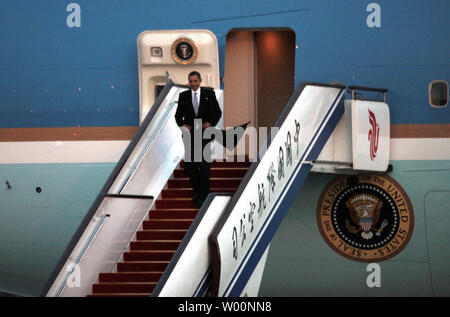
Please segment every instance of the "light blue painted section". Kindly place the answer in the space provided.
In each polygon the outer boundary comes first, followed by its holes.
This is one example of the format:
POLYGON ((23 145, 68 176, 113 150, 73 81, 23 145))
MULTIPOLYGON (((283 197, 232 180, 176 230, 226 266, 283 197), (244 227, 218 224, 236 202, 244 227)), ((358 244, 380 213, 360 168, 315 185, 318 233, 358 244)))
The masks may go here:
POLYGON ((0 165, 0 291, 4 290, 25 295, 37 296, 69 242, 115 165, 106 162, 105 164, 16 164, 0 165), (36 192, 37 187, 41 187, 41 193, 36 192), (10 184, 11 190, 7 188, 6 181, 10 184))
MULTIPOLYGON (((339 255, 326 244, 319 232, 316 222, 316 207, 321 191, 334 175, 310 174, 301 192, 295 199, 272 242, 260 290, 260 296, 428 296, 449 294, 449 259, 448 246, 450 239, 447 229, 450 223, 448 212, 450 201, 448 182, 450 175, 450 161, 397 161, 393 163, 394 170, 390 175, 399 182, 408 194, 413 205, 415 218, 414 233, 407 247, 398 255, 392 259, 381 263, 381 288, 367 288, 366 279, 369 274, 366 270, 367 264, 351 261, 339 255)), ((32 164, 0 165, 0 290, 34 296, 39 295, 40 291, 90 206, 111 172, 115 164, 32 164), (43 188, 40 194, 35 191, 36 187, 43 188), (10 183, 11 189, 7 188, 5 181, 10 183)))
POLYGON ((428 192, 425 197, 425 206, 426 226, 430 263, 430 271, 434 293, 437 296, 450 296, 450 249, 449 245, 450 239, 450 232, 449 228, 450 222, 450 186, 445 190, 433 190, 428 192))
POLYGON ((394 161, 393 166, 394 170, 390 174, 404 189, 412 202, 415 218, 415 225, 412 237, 405 249, 394 258, 380 263, 381 269, 381 288, 367 288, 366 280, 370 272, 365 272, 368 264, 349 260, 339 255, 326 244, 319 231, 316 220, 316 210, 319 197, 324 187, 335 176, 329 175, 313 174, 309 176, 302 190, 295 199, 272 241, 261 285, 259 296, 429 296, 449 294, 450 290, 448 265, 450 237, 448 228, 450 224, 449 210, 450 200, 448 179, 450 179, 450 161, 394 161))
MULTIPOLYGON (((316 221, 316 206, 322 190, 335 175, 311 174, 289 210, 272 241, 261 285, 260 296, 438 296, 449 295, 449 251, 450 237, 448 233, 450 200, 448 180, 450 176, 450 161, 394 161, 394 170, 390 175, 400 183, 409 196, 414 209, 415 221, 414 233, 407 247, 398 255, 392 259, 381 263, 381 288, 367 288, 366 279, 369 274, 366 270, 367 264, 349 260, 339 255, 326 244, 319 232, 316 221)), ((34 296, 39 295, 40 291, 90 206, 114 167, 114 164, 32 164, 0 165, 0 290, 34 296), (11 189, 7 189, 6 180, 11 185, 11 189), (41 187, 41 193, 36 192, 36 187, 41 187)))

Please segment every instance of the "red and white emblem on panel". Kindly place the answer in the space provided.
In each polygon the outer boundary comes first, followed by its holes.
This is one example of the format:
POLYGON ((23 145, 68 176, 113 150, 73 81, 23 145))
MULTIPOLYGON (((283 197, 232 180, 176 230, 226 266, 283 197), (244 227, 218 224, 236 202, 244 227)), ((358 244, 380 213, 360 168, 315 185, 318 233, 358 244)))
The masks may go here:
POLYGON ((377 123, 375 114, 369 109, 368 108, 369 114, 369 119, 370 127, 368 135, 368 140, 370 143, 370 157, 372 161, 374 160, 377 154, 378 148, 379 135, 380 129, 378 123, 377 123))

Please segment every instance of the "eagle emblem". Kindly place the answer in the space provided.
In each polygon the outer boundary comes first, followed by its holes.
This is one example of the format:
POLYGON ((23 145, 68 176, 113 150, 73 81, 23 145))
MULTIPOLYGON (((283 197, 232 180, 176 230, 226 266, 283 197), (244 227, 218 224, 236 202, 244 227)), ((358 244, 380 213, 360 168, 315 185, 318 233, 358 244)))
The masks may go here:
POLYGON ((359 174, 350 176, 338 176, 327 185, 323 191, 318 203, 316 216, 319 230, 326 243, 335 251, 348 259, 365 262, 378 262, 394 257, 407 245, 413 233, 414 221, 414 215, 412 206, 407 194, 395 180, 386 174, 359 174))
MULTIPOLYGON (((380 211, 383 205, 383 203, 380 199, 375 196, 371 194, 358 194, 351 197, 345 203, 349 211, 350 215, 352 221, 360 227, 356 228, 351 225, 349 220, 346 221, 346 226, 349 231, 353 233, 359 233, 363 239, 368 240, 373 237, 373 226, 379 221, 380 215, 380 211)), ((380 233, 387 224, 387 219, 381 224, 384 225, 377 229, 378 236, 380 233)))
POLYGON ((172 44, 172 56, 175 61, 180 64, 190 64, 194 62, 197 56, 198 51, 197 47, 193 41, 187 38, 181 38, 177 40, 172 44))

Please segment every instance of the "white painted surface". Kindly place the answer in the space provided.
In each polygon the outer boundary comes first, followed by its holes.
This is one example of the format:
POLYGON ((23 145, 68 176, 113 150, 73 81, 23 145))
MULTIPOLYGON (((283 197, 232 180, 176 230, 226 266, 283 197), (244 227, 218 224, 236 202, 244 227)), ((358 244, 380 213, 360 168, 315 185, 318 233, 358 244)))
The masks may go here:
POLYGON ((354 100, 352 102, 352 137, 353 159, 353 169, 357 170, 378 171, 386 171, 389 165, 390 135, 390 119, 389 108, 387 104, 383 102, 354 100))
POLYGON ((188 75, 190 71, 195 70, 199 71, 203 79, 202 86, 212 87, 215 89, 220 89, 219 72, 218 43, 214 34, 208 30, 151 30, 142 32, 138 37, 137 43, 140 92, 140 121, 143 121, 146 115, 153 105, 155 100, 155 87, 158 85, 165 85, 170 78, 175 84, 186 85, 188 81, 188 75), (172 44, 182 37, 191 40, 197 48, 198 52, 197 58, 189 65, 178 64, 172 56, 172 44), (160 48, 163 56, 159 57, 152 56, 151 52, 152 48, 160 48))

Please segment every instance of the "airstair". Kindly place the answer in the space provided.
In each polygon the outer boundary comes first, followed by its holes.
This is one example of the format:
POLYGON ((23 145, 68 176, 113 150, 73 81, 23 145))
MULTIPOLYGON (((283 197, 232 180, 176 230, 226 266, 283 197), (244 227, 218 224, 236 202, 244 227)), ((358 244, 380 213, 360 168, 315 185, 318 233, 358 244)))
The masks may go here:
POLYGON ((304 182, 312 167, 344 113, 344 101, 345 87, 341 86, 311 83, 302 83, 295 91, 275 125, 278 129, 276 135, 270 135, 254 162, 236 162, 237 156, 230 162, 213 162, 211 172, 211 193, 199 211, 191 201, 192 193, 189 182, 182 168, 184 150, 179 130, 174 119, 178 94, 187 88, 169 82, 163 90, 76 232, 43 291, 45 296, 227 296, 256 296, 270 242, 290 204, 304 182))

